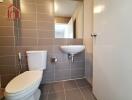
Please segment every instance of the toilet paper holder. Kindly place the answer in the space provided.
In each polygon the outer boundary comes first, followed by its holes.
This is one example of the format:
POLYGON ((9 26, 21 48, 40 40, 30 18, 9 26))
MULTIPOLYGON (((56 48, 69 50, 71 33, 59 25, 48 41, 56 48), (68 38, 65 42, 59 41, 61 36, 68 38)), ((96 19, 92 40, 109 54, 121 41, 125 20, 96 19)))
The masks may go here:
POLYGON ((51 63, 55 63, 59 60, 55 57, 51 57, 50 59, 51 63))

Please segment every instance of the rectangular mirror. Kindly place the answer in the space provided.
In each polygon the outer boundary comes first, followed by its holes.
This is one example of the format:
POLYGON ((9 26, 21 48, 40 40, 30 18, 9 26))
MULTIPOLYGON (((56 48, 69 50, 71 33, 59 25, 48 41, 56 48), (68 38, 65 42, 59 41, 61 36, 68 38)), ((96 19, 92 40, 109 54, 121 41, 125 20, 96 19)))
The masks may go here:
POLYGON ((83 4, 83 0, 54 0, 54 10, 55 26, 54 24, 55 28, 55 38, 66 38, 77 39, 81 39, 83 36, 83 27, 84 13, 83 4))

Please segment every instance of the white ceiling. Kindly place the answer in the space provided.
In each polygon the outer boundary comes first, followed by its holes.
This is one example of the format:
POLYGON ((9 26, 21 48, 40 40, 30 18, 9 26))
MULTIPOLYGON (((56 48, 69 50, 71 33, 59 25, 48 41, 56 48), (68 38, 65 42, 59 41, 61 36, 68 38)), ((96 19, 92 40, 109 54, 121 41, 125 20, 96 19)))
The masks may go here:
POLYGON ((54 2, 55 9, 54 7, 55 12, 55 16, 67 17, 71 17, 76 9, 77 9, 82 1, 83 0, 54 0, 55 4, 54 2))

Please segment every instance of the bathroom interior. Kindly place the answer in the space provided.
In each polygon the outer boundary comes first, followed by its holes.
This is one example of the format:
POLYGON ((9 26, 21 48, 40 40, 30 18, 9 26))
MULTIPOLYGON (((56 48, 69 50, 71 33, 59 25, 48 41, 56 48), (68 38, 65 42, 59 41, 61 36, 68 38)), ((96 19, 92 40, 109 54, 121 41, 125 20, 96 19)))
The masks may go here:
POLYGON ((132 24, 130 20, 128 20, 132 18, 132 13, 130 12, 132 0, 97 0, 0 0, 0 100, 132 100, 132 82, 131 78, 132 64, 132 52, 131 54, 132 46, 132 41, 131 37, 132 27, 131 29, 132 24))

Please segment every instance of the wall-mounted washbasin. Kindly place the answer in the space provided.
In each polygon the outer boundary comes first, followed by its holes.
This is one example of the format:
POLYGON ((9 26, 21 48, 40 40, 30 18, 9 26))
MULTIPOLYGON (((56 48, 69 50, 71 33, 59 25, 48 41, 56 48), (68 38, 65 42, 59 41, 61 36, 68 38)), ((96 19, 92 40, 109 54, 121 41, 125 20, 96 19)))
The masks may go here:
POLYGON ((63 50, 61 51, 63 51, 68 54, 74 55, 79 53, 83 51, 85 48, 85 46, 83 45, 63 45, 59 47, 63 50))
POLYGON ((74 55, 79 53, 83 51, 85 48, 85 46, 83 45, 64 45, 60 46, 61 50, 66 53, 68 54, 68 58, 71 58, 73 63, 74 59, 74 55))

